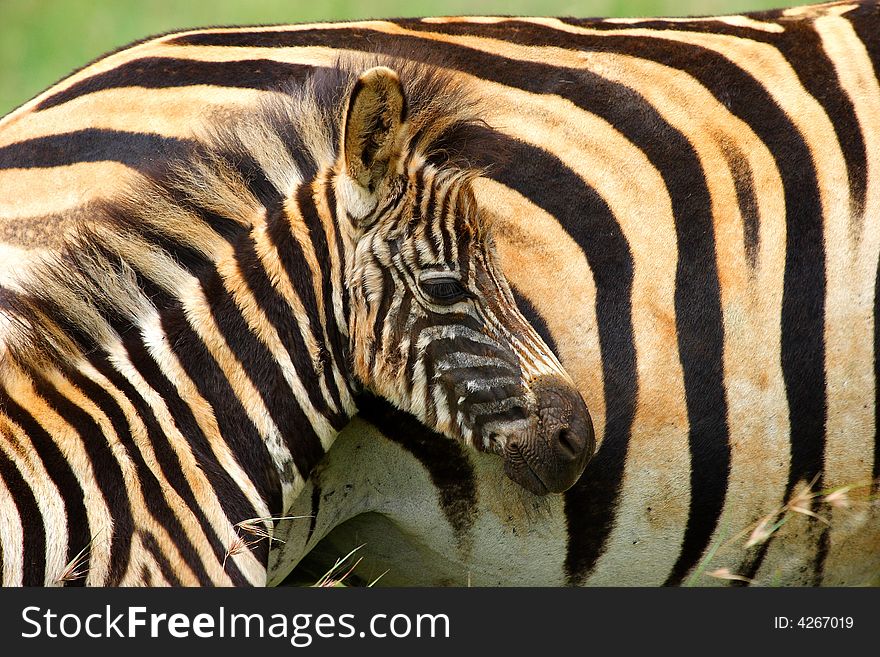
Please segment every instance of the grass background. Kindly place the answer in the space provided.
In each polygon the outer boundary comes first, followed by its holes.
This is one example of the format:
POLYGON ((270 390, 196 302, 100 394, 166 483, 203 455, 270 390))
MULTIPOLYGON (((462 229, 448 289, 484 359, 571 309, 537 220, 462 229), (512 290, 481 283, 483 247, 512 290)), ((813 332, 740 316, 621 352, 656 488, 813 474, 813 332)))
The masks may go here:
POLYGON ((800 4, 795 0, 359 0, 49 0, 0 0, 0 117, 66 75, 106 52, 153 34, 197 26, 280 23, 384 17, 471 14, 601 16, 646 16, 733 13, 800 4))

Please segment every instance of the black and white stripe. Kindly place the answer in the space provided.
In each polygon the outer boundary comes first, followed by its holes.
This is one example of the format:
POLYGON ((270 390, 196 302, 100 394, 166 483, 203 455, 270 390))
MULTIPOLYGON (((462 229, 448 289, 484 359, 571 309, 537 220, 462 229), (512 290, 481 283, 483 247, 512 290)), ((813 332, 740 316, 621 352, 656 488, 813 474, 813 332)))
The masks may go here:
MULTIPOLYGON (((339 56, 390 55, 448 69, 456 81, 479 89, 478 114, 488 125, 472 124, 448 153, 484 174, 472 184, 475 202, 493 212, 496 247, 529 324, 541 332, 542 342, 529 333, 518 359, 539 364, 528 344, 551 344, 589 405, 601 447, 578 483, 559 499, 536 502, 494 474, 498 462, 400 432, 389 409, 371 415, 391 440, 376 443, 395 468, 367 471, 343 449, 331 451, 326 470, 366 479, 383 489, 366 508, 321 494, 307 538, 291 528, 287 562, 294 561, 328 532, 340 547, 348 530, 327 525, 328 519, 358 516, 351 524, 379 556, 391 523, 404 536, 420 536, 421 565, 401 564, 386 581, 460 582, 468 571, 476 581, 578 584, 728 582, 705 573, 721 569, 759 583, 860 584, 874 576, 880 527, 875 502, 880 456, 877 437, 878 262, 880 258, 880 119, 878 3, 863 0, 740 16, 663 20, 464 18, 197 30, 158 38, 119 54, 112 67, 83 69, 0 122, 2 247, 22 262, 52 245, 44 225, 59 227, 84 201, 66 192, 72 185, 95 190, 88 201, 105 196, 97 179, 149 174, 152 152, 174 154, 199 145, 195 99, 208 84, 212 107, 239 108, 273 95, 273 80, 298 79, 333 68, 339 56), (775 512, 786 522, 765 541, 750 548, 729 539, 775 512), (430 509, 416 519, 396 499, 423 499, 430 509), (471 513, 450 512, 456 489, 476 504, 471 513), (828 492, 848 486, 848 508, 826 500, 828 492), (797 499, 831 524, 790 509, 797 499), (428 515, 451 532, 428 532, 428 515), (516 554, 547 556, 519 564, 516 554), (412 482, 426 471, 425 490, 412 482)), ((453 244, 442 222, 425 231, 425 253, 399 252, 414 267, 441 255, 453 263, 453 244)), ((424 187, 429 176, 413 180, 419 213, 448 213, 456 194, 424 187)), ((418 418, 431 424, 451 414, 450 398, 419 390, 418 418)), ((407 382, 461 368, 462 355, 427 371, 409 340, 407 382)), ((419 304, 385 295, 375 307, 377 315, 419 319, 419 304)), ((476 362, 502 387, 507 370, 485 353, 476 362)), ((390 346, 404 346, 401 329, 375 318, 390 346)), ((380 280, 383 290, 415 279, 396 269, 380 280)), ((336 484, 328 473, 307 484, 326 493, 336 484)), ((328 235, 321 253, 339 253, 339 240, 328 235)), ((488 305, 479 320, 491 325, 500 315, 488 305)), ((327 313, 329 288, 317 295, 327 313)), ((333 300, 334 312, 344 312, 345 299, 333 300)), ((457 337, 450 351, 472 343, 457 337)), ((376 249, 386 265, 394 253, 376 249)))

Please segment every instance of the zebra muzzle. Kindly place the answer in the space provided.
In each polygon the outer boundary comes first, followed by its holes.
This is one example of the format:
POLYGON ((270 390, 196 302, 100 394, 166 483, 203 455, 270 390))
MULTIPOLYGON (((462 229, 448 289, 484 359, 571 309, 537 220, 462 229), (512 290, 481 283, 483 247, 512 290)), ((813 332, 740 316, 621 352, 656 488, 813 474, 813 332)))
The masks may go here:
POLYGON ((532 386, 536 401, 533 420, 525 431, 509 436, 504 448, 505 472, 509 478, 536 495, 564 492, 578 480, 595 450, 595 438, 591 418, 583 399, 574 387, 548 376, 532 386))

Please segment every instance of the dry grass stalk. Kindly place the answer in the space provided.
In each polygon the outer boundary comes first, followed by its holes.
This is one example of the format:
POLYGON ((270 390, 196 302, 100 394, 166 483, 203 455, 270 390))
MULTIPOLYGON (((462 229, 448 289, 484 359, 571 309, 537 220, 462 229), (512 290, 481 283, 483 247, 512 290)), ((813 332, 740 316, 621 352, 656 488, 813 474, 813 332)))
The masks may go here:
POLYGON ((709 576, 719 579, 731 581, 742 581, 751 584, 755 581, 747 577, 731 573, 730 569, 724 567, 705 573, 709 576))
POLYGON ((750 583, 754 582, 742 576, 731 573, 729 569, 722 567, 710 572, 703 569, 714 556, 717 551, 731 546, 747 536, 744 547, 748 549, 766 542, 795 514, 803 515, 817 520, 830 526, 830 520, 814 511, 813 507, 816 502, 840 509, 849 509, 855 506, 880 504, 880 494, 869 494, 866 499, 859 496, 855 499, 849 494, 853 491, 866 488, 872 490, 880 484, 880 480, 871 481, 815 491, 813 489, 818 480, 818 475, 812 482, 797 489, 787 503, 761 518, 757 522, 726 541, 719 539, 689 581, 694 580, 699 573, 720 579, 744 581, 750 583))
POLYGON ((261 538, 254 539, 249 541, 240 536, 236 536, 230 544, 224 557, 222 566, 224 570, 228 559, 244 552, 261 541, 263 539, 261 538))
POLYGON ((311 515, 297 516, 259 517, 243 520, 235 524, 235 528, 257 537, 267 539, 271 542, 277 542, 284 543, 281 539, 273 536, 270 530, 270 524, 276 522, 284 520, 294 520, 298 519, 311 518, 311 515))
POLYGON ((65 566, 59 575, 56 579, 56 583, 63 585, 64 583, 74 581, 83 578, 87 576, 87 569, 83 568, 86 560, 90 554, 92 546, 102 532, 99 531, 65 566))
POLYGON ((342 576, 338 576, 344 565, 352 556, 357 551, 365 546, 360 544, 343 557, 335 561, 334 565, 312 586, 322 588, 342 586, 345 578, 349 576, 360 563, 363 558, 358 558, 355 562, 342 576))

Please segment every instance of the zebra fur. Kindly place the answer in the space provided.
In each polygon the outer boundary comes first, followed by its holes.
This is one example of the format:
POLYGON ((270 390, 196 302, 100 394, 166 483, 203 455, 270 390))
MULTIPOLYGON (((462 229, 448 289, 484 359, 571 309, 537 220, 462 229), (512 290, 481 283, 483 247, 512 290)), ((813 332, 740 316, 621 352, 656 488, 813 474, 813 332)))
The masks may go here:
MULTIPOLYGON (((53 241, 86 200, 106 192, 95 181, 136 175, 156 149, 173 150, 197 138, 192 127, 207 108, 229 112, 272 94, 276 80, 331 66, 341 52, 404 52, 413 60, 441 65, 478 88, 488 124, 480 143, 503 144, 508 158, 477 181, 475 194, 494 208, 499 254, 526 316, 552 344, 589 404, 602 446, 579 485, 557 498, 537 502, 498 483, 498 464, 453 449, 441 451, 423 435, 386 437, 387 455, 399 455, 397 474, 375 473, 386 482, 383 495, 342 503, 332 482, 317 480, 304 503, 319 516, 304 526, 304 551, 350 512, 370 523, 380 509, 404 535, 420 531, 418 559, 399 568, 399 582, 469 581, 492 582, 500 569, 531 582, 582 584, 728 584, 706 573, 720 568, 760 584, 862 584, 876 575, 878 446, 877 427, 877 136, 878 4, 864 0, 734 16, 670 19, 449 18, 200 30, 156 37, 81 70, 2 120, 2 231, 7 262, 23 263, 53 241), (796 511, 760 545, 713 550, 796 501, 831 524, 796 511), (519 501, 553 507, 549 517, 523 513, 521 525, 502 512, 519 501), (493 526, 460 520, 467 505, 493 526), (850 486, 847 508, 825 499, 850 486), (424 512, 411 514, 401 500, 424 499, 424 512), (547 536, 525 549, 522 534, 538 538, 547 536)), ((347 460, 330 452, 327 471, 344 472, 347 460)), ((381 552, 384 524, 370 542, 381 552)))

